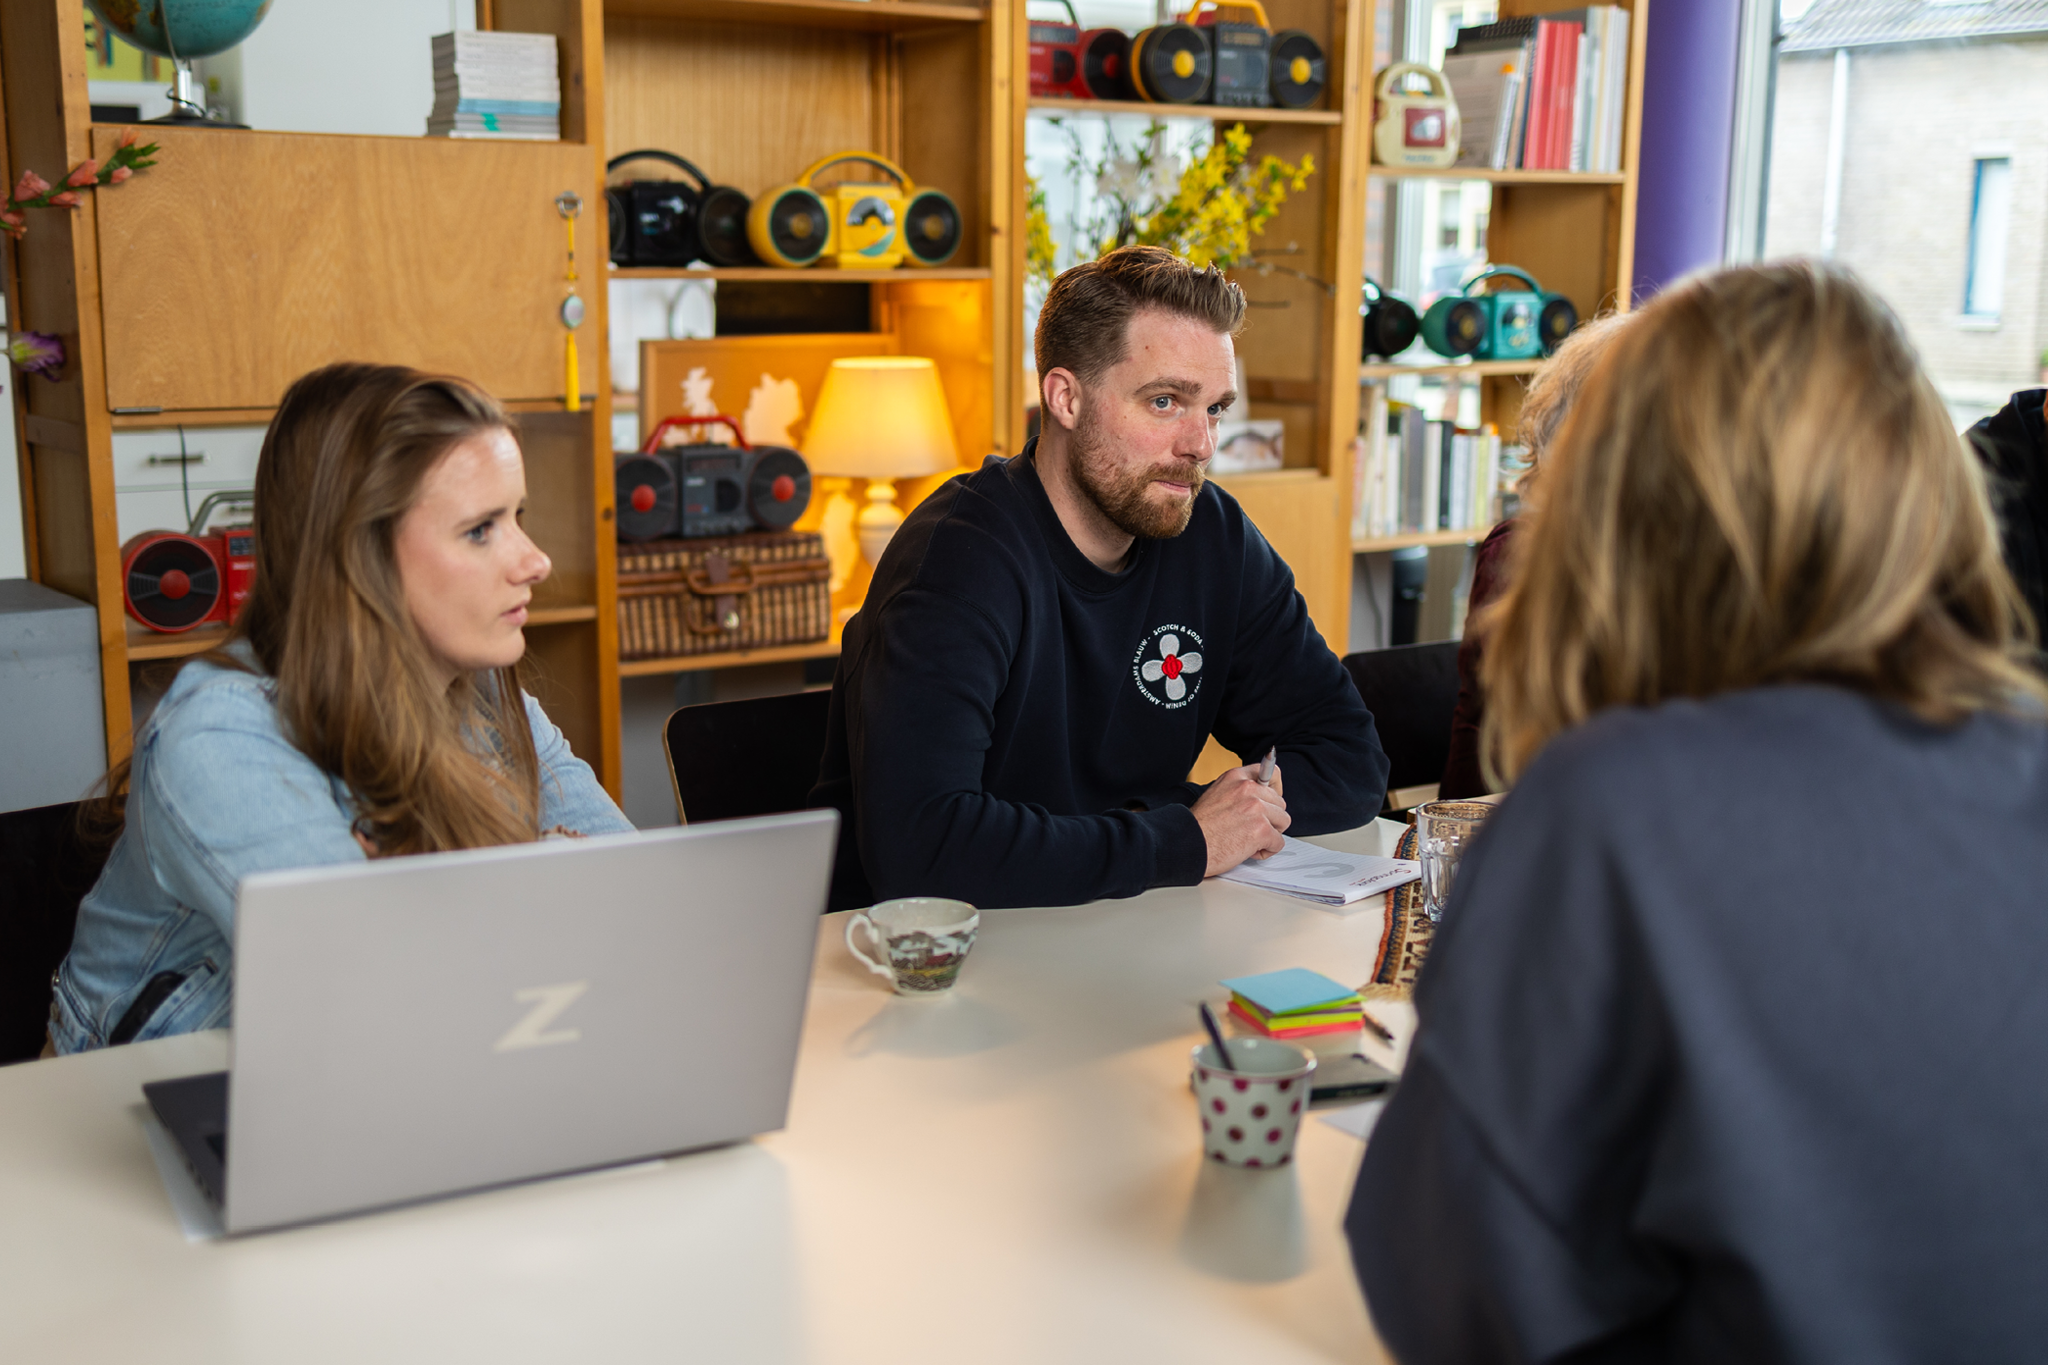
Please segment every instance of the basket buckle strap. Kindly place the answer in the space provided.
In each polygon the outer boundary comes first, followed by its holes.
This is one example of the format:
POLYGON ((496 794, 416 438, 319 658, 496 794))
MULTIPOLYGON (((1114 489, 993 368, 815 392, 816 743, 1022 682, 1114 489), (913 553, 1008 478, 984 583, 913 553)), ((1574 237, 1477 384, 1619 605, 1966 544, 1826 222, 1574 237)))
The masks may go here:
POLYGON ((741 625, 740 600, 755 589, 752 563, 734 560, 721 549, 705 554, 702 570, 692 570, 685 578, 695 607, 688 624, 694 634, 736 633, 741 625), (705 598, 711 599, 708 614, 704 609, 705 598))

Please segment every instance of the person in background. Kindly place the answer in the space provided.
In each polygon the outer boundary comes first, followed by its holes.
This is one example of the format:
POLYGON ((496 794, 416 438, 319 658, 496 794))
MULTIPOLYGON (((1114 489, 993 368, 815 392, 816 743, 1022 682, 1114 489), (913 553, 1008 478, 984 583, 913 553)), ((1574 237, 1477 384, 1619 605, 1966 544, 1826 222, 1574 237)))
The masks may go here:
POLYGON ((526 492, 522 457, 505 410, 471 383, 395 367, 336 364, 293 383, 263 440, 254 492, 257 574, 227 644, 185 664, 137 736, 132 760, 108 775, 109 815, 119 832, 100 880, 81 904, 73 945, 58 974, 50 1030, 53 1051, 67 1053, 229 1024, 237 883, 249 873, 535 840, 545 831, 594 835, 633 828, 516 679, 529 601, 552 565, 521 527, 526 492))
POLYGON ((2040 983, 2048 952, 2048 686, 2027 664, 2033 629, 2001 557, 1984 481, 1894 317, 1846 273, 1818 263, 1725 270, 1675 287, 1646 305, 1595 365, 1556 444, 1486 649, 1487 743, 1515 785, 1465 856, 1415 997, 1419 1023, 1400 1086, 1374 1131, 1346 1222, 1355 1262, 1381 1336, 1403 1362, 2038 1360, 2048 1329, 2039 1271, 2048 1255, 2048 995, 2040 983))
MULTIPOLYGON (((1452 720, 1450 746, 1438 793, 1440 799, 1461 799, 1489 794, 1497 788, 1485 778, 1480 759, 1479 735, 1485 708, 1478 675, 1484 649, 1484 609, 1500 598, 1509 568, 1508 546, 1520 518, 1508 517, 1496 524, 1476 550, 1467 602, 1466 628, 1458 649, 1459 690, 1452 720)), ((1517 423, 1517 439, 1526 449, 1530 467, 1519 484, 1524 498, 1528 498, 1543 454, 1561 428, 1581 385, 1630 314, 1609 314, 1588 321, 1568 337, 1537 372, 1526 393, 1517 423)))
POLYGON ((1282 848, 1282 833, 1326 833, 1366 823, 1383 804, 1387 762, 1359 693, 1313 625, 1290 571, 1232 497, 1205 479, 1220 416, 1236 402, 1233 341, 1246 307, 1238 286, 1156 247, 1129 246, 1066 272, 1052 285, 1037 322, 1036 355, 1043 399, 1043 433, 1020 454, 950 481, 907 517, 878 566, 863 607, 844 632, 815 804, 843 812, 832 908, 914 894, 953 897, 981 907, 1072 904, 1198 881, 1282 848), (1186 780, 1211 734, 1246 762, 1203 787, 1186 780), (1270 786, 1259 782, 1259 757, 1277 747, 1279 769, 1270 786))
POLYGON ((1991 491, 1998 514, 2005 560, 2039 627, 2048 626, 2048 423, 2044 423, 2044 405, 2048 405, 2048 388, 2017 392, 2002 410, 1972 427, 1969 435, 1991 475, 1991 491))

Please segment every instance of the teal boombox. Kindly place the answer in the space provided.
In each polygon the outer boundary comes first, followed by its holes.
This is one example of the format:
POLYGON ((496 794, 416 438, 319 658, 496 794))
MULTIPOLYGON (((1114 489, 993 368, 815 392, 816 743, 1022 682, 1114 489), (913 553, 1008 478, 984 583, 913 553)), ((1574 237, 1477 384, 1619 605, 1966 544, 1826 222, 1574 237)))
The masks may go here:
POLYGON ((1423 340, 1433 351, 1448 358, 1471 357, 1478 360, 1526 359, 1550 354, 1576 326, 1579 318, 1572 302, 1561 294, 1546 292, 1529 273, 1511 265, 1489 268, 1467 282, 1459 292, 1439 299, 1429 307, 1421 326, 1423 340), (1513 277, 1527 284, 1528 290, 1498 290, 1474 295, 1473 290, 1490 279, 1513 277))

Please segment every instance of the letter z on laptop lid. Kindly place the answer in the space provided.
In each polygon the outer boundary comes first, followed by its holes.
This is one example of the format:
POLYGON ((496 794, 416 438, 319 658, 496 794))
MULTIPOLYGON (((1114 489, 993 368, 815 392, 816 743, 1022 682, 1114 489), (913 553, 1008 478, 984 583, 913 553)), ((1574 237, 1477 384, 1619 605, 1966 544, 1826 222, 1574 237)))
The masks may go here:
POLYGON ((410 858, 246 878, 238 895, 233 1051, 226 1147, 225 1228, 238 1232, 740 1139, 783 1126, 836 836, 837 812, 817 811, 641 833, 410 858))

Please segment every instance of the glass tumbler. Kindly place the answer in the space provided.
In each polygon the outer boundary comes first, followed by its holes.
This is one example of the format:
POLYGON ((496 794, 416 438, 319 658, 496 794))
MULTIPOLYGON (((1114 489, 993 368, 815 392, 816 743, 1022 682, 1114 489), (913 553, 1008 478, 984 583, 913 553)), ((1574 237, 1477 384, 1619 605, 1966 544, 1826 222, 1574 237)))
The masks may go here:
POLYGON ((1431 922, 1439 922, 1447 902, 1460 859, 1481 824, 1494 808, 1485 802, 1446 800, 1426 803, 1416 809, 1417 846, 1422 873, 1423 907, 1431 922))

